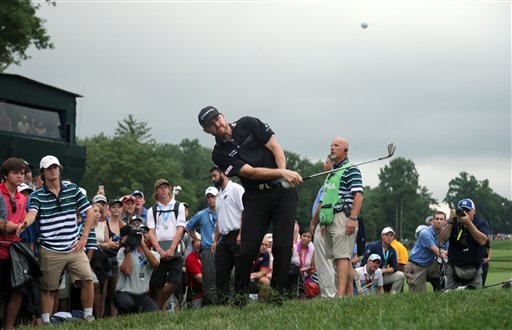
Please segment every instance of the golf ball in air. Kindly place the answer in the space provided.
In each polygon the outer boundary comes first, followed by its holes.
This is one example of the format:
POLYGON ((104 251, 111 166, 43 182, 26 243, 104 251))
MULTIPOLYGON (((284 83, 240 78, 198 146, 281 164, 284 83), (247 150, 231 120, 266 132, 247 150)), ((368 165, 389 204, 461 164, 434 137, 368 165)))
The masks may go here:
POLYGON ((365 29, 368 27, 368 23, 366 22, 362 22, 361 25, 362 28, 365 29))

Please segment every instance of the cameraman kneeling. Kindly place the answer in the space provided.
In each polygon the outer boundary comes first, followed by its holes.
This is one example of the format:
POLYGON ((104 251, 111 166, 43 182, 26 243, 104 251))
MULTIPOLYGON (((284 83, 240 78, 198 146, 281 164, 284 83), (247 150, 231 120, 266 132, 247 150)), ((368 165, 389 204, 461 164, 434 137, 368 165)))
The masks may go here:
POLYGON ((446 271, 446 278, 445 289, 449 290, 464 286, 477 289, 482 287, 482 262, 485 245, 488 239, 489 230, 489 226, 486 220, 476 217, 476 211, 474 202, 470 199, 462 199, 457 206, 457 210, 451 210, 450 218, 446 227, 444 228, 439 237, 440 245, 449 239, 448 259, 449 259, 446 271))
POLYGON ((151 298, 148 292, 151 275, 153 271, 160 263, 158 253, 150 251, 148 247, 143 242, 143 230, 126 225, 120 231, 122 247, 118 251, 117 258, 120 272, 116 288, 116 296, 114 302, 120 313, 124 314, 129 313, 157 311, 158 307, 151 298))

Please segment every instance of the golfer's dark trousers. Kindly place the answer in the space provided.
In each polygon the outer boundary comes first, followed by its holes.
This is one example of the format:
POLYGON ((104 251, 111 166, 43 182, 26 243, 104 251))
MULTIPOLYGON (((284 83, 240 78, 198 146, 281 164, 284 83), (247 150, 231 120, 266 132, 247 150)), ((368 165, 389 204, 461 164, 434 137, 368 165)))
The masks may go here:
POLYGON ((216 264, 216 281, 218 293, 218 299, 220 304, 225 304, 228 302, 230 289, 229 283, 230 283, 231 272, 236 263, 236 257, 239 252, 239 247, 236 243, 237 237, 239 233, 239 230, 234 230, 225 235, 221 235, 220 243, 217 245, 215 258, 216 264))
POLYGON ((291 260, 293 240, 293 233, 298 201, 297 189, 287 189, 280 187, 273 187, 265 190, 246 189, 242 199, 244 206, 242 225, 241 244, 236 267, 236 289, 239 294, 248 292, 252 265, 259 252, 262 240, 272 222, 273 228, 273 244, 272 253, 274 258, 272 274, 271 287, 281 292, 285 291, 287 285, 289 264, 291 260))

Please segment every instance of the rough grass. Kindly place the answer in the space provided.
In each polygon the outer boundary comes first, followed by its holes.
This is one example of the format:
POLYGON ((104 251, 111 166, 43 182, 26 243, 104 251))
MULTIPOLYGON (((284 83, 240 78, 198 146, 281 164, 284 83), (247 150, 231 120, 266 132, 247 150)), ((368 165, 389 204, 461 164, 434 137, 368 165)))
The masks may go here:
MULTIPOLYGON (((512 329, 512 317, 510 306, 512 306, 512 289, 502 289, 498 286, 492 288, 469 291, 458 291, 443 293, 410 294, 356 297, 343 299, 318 299, 307 301, 285 301, 282 306, 262 303, 252 304, 243 309, 228 307, 211 307, 195 310, 187 310, 174 313, 149 313, 106 319, 88 323, 84 321, 72 322, 52 327, 60 329, 223 329, 395 329, 512 329)), ((490 271, 487 282, 488 285, 512 279, 512 241, 494 241, 490 271)))

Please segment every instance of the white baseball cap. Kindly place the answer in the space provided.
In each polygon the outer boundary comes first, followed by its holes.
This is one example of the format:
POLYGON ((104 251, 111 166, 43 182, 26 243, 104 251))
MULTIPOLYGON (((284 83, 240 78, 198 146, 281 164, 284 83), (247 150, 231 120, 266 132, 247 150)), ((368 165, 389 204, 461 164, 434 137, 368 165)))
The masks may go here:
POLYGON ((378 261, 380 262, 381 261, 381 257, 377 254, 373 253, 375 254, 371 254, 368 258, 368 260, 375 261, 379 260, 378 261))
POLYGON ((395 234, 394 230, 390 227, 386 227, 382 230, 381 235, 382 235, 392 232, 394 234, 395 234))
POLYGON ((30 190, 31 193, 34 189, 25 183, 23 183, 19 186, 18 187, 18 192, 21 192, 26 190, 30 190))
POLYGON ((211 186, 207 188, 205 192, 205 197, 209 194, 214 195, 212 196, 217 196, 218 194, 218 189, 212 186, 211 186))
POLYGON ((46 169, 55 164, 59 166, 61 166, 60 162, 59 161, 56 157, 51 155, 46 155, 48 156, 43 157, 40 162, 40 169, 46 169))

